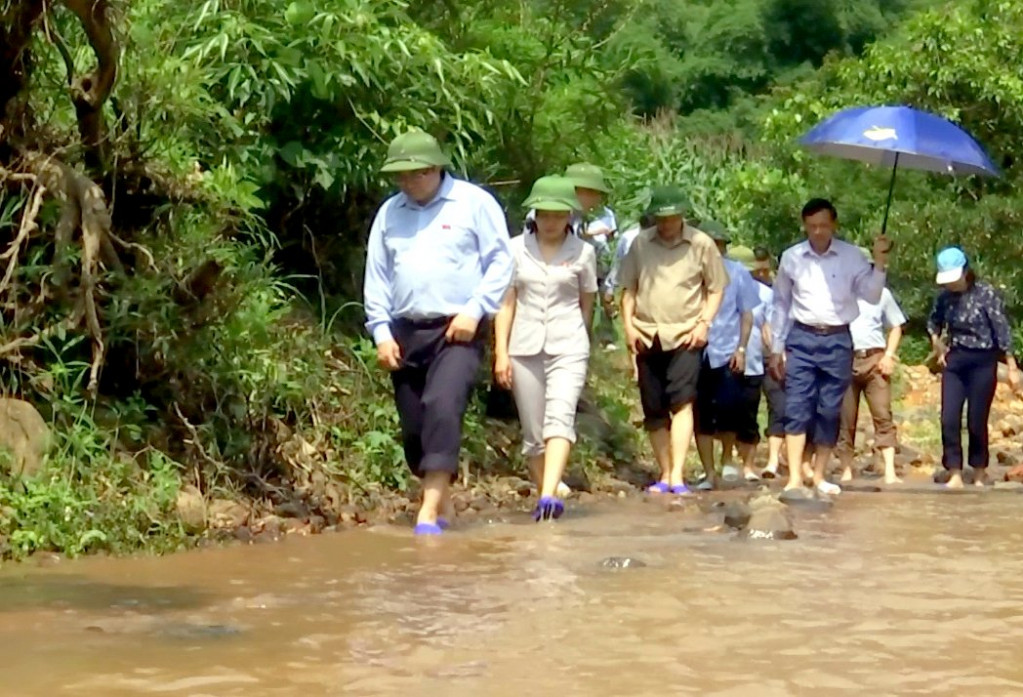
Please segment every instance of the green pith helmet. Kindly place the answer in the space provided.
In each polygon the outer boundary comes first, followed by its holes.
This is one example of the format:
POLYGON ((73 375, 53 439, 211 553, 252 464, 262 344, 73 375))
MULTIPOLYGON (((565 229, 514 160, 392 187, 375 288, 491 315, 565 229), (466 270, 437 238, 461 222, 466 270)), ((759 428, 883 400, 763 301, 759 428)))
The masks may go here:
POLYGON ((395 138, 388 147, 387 157, 384 164, 381 168, 381 172, 398 172, 425 169, 436 166, 445 167, 450 165, 450 160, 444 154, 435 138, 424 131, 418 130, 412 130, 395 138))
POLYGON ((679 186, 670 185, 657 187, 652 190, 650 203, 647 209, 647 214, 657 217, 667 217, 685 214, 689 207, 689 199, 679 186))
POLYGON ((581 206, 576 195, 574 183, 567 177, 557 175, 543 176, 536 180, 527 199, 523 203, 524 207, 540 211, 570 211, 579 210, 581 206))
POLYGON ((744 245, 735 245, 728 250, 727 258, 731 259, 742 264, 749 270, 756 268, 757 260, 754 250, 744 245))
POLYGON ((723 224, 714 220, 707 220, 701 222, 698 227, 702 231, 709 235, 715 242, 729 243, 730 239, 727 230, 723 224))
POLYGON ((565 176, 572 181, 574 187, 592 189, 606 194, 610 192, 601 169, 595 165, 583 162, 571 165, 566 169, 565 176))

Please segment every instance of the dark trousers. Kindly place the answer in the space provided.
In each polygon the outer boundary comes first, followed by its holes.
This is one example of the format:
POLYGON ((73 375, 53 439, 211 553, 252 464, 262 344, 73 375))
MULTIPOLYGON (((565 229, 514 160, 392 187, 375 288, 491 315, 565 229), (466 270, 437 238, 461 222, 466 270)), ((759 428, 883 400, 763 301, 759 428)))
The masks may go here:
POLYGON ((758 416, 764 380, 764 376, 743 376, 739 377, 742 395, 739 417, 739 424, 737 428, 737 441, 742 444, 755 445, 759 443, 760 439, 758 416))
POLYGON ((837 444, 842 404, 852 376, 853 352, 851 336, 847 330, 826 334, 817 333, 796 323, 791 330, 786 341, 785 410, 785 432, 794 435, 807 434, 808 443, 831 449, 837 444))
POLYGON ((642 349, 636 356, 636 363, 641 403, 644 415, 645 430, 652 431, 670 427, 672 416, 686 405, 695 402, 702 359, 703 349, 688 350, 681 347, 669 350, 662 349, 659 337, 655 337, 651 347, 642 349))
POLYGON ((742 382, 743 377, 734 373, 728 364, 713 369, 705 355, 702 362, 698 380, 694 414, 696 434, 706 436, 727 433, 737 433, 741 424, 743 391, 742 382))
POLYGON ((784 384, 775 379, 767 370, 763 380, 763 392, 767 401, 768 421, 766 432, 767 437, 785 437, 785 393, 784 384))
POLYGON ((942 391, 941 414, 943 453, 943 466, 950 470, 962 470, 963 456, 961 427, 964 402, 967 408, 967 428, 969 436, 968 463, 972 468, 983 468, 988 466, 989 457, 988 442, 988 419, 997 384, 997 371, 998 355, 995 351, 979 350, 970 350, 955 348, 948 353, 946 359, 947 363, 942 375, 942 391))
POLYGON ((441 318, 436 320, 419 321, 397 320, 391 325, 392 333, 402 351, 402 367, 391 374, 401 427, 403 446, 407 464, 415 475, 421 477, 432 471, 444 471, 456 476, 458 471, 463 419, 481 360, 484 322, 471 343, 449 343, 444 336, 451 318, 441 318))

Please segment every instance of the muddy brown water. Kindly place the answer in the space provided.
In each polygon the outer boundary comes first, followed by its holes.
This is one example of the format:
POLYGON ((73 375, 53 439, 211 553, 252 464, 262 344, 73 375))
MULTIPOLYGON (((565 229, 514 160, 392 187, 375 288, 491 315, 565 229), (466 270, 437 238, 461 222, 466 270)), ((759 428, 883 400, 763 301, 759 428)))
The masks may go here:
POLYGON ((281 544, 204 550, 162 558, 88 559, 47 568, 9 567, 0 571, 0 696, 62 695, 285 696, 637 695, 1023 695, 1023 495, 1002 492, 846 494, 827 514, 796 514, 797 541, 740 543, 726 534, 683 532, 683 518, 654 504, 628 500, 571 509, 559 525, 533 526, 524 514, 465 526, 437 540, 413 539, 407 529, 387 528, 287 540, 281 544), (644 568, 605 570, 598 563, 608 556, 631 556, 647 562, 644 568))

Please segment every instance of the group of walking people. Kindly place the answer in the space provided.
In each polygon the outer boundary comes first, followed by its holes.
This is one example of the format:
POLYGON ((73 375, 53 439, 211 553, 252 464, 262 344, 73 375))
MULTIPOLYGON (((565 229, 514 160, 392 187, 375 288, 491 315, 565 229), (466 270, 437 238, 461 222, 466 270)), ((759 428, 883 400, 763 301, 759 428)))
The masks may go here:
MULTIPOLYGON (((731 245, 726 226, 712 220, 691 221, 689 200, 677 185, 654 186, 642 221, 619 234, 601 169, 585 162, 537 180, 523 206, 529 209, 522 232, 510 239, 503 209, 486 190, 454 177, 438 142, 423 131, 410 131, 391 142, 382 171, 394 174, 400 191, 383 202, 370 229, 364 292, 367 327, 376 343, 379 363, 391 374, 407 463, 424 484, 415 534, 440 534, 453 518, 450 487, 458 470, 463 418, 487 342, 493 339, 494 381, 513 393, 522 429, 522 448, 539 495, 532 515, 537 521, 558 519, 564 511, 562 477, 576 438, 575 413, 586 379, 596 313, 600 312, 601 346, 614 348, 615 299, 620 293, 620 323, 633 364, 646 429, 659 471, 648 492, 666 495, 689 495, 692 489, 714 489, 721 478, 755 480, 778 477, 784 450, 791 495, 805 494, 807 479, 821 494, 838 495, 841 487, 825 478, 836 446, 846 480, 851 479, 859 401, 865 394, 888 484, 899 482, 895 469, 896 432, 891 409, 891 384, 905 317, 885 285, 890 242, 879 236, 869 251, 837 239, 838 213, 829 200, 813 199, 800 212, 806 239, 784 251, 775 270, 770 250, 731 245), (767 398, 767 466, 756 468, 761 398, 767 398), (683 469, 694 439, 705 474, 699 481, 686 482, 683 469)), ((978 281, 961 249, 949 248, 937 256, 939 293, 928 326, 936 357, 943 367, 942 400, 943 465, 952 472, 948 486, 962 486, 961 414, 968 403, 969 463, 981 484, 987 461, 987 425, 999 360, 1007 360, 1010 385, 1019 384, 1004 305, 995 289, 978 281)))

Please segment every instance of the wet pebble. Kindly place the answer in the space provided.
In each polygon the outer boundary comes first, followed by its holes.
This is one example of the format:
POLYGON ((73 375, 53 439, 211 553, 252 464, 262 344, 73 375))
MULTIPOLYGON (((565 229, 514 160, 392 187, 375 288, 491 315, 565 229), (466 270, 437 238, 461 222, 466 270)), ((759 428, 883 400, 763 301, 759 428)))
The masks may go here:
POLYGON ((637 568, 646 567, 646 563, 638 559, 630 557, 608 557, 600 562, 600 567, 611 569, 637 568))

